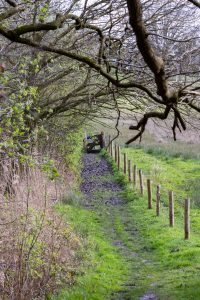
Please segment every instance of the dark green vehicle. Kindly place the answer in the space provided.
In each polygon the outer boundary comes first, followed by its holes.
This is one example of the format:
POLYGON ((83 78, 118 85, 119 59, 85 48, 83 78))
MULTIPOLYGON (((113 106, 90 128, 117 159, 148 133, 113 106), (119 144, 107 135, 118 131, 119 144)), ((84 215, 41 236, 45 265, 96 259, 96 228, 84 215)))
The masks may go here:
POLYGON ((96 152, 100 151, 101 149, 105 147, 104 133, 102 132, 99 134, 91 135, 87 135, 85 139, 83 140, 84 148, 87 153, 96 152))

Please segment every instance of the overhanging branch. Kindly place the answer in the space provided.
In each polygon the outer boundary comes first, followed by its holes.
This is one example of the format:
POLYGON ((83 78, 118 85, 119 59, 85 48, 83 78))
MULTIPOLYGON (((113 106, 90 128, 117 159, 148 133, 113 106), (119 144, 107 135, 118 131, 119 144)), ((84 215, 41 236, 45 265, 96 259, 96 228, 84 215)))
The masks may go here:
POLYGON ((13 7, 11 8, 7 11, 3 13, 0 14, 0 22, 6 19, 11 17, 17 13, 20 12, 22 12, 24 9, 16 7, 13 7))
POLYGON ((144 114, 143 118, 139 121, 137 125, 133 126, 133 125, 129 127, 129 129, 134 130, 139 130, 139 133, 132 138, 127 141, 126 143, 127 145, 131 143, 139 138, 141 138, 143 133, 144 133, 147 123, 150 118, 157 118, 163 120, 167 118, 171 109, 171 106, 167 106, 164 111, 165 112, 151 112, 144 114))
POLYGON ((15 7, 17 6, 16 2, 12 0, 5 0, 5 2, 7 2, 10 6, 15 7))
POLYGON ((160 104, 164 103, 161 99, 155 96, 148 88, 141 84, 134 81, 126 82, 121 82, 116 79, 113 77, 103 69, 101 65, 99 65, 96 61, 89 57, 75 53, 52 47, 38 44, 29 39, 20 37, 17 33, 16 35, 16 30, 6 30, 5 28, 1 27, 0 28, 0 34, 1 34, 8 39, 14 42, 15 42, 33 47, 47 52, 59 54, 66 57, 76 60, 83 63, 87 65, 98 72, 105 78, 117 87, 122 88, 129 88, 133 87, 139 89, 143 91, 151 98, 156 102, 160 104))
POLYGON ((200 2, 199 2, 196 0, 188 0, 189 2, 193 4, 197 7, 200 8, 200 2))

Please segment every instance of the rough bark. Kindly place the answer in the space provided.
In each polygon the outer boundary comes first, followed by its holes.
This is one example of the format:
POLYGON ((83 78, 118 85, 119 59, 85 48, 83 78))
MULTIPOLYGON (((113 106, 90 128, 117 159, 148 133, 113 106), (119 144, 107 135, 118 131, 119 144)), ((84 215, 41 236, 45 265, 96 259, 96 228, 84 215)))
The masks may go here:
POLYGON ((137 45, 143 57, 143 58, 147 65, 154 74, 155 80, 157 87, 157 91, 158 95, 162 97, 165 103, 173 102, 177 101, 178 94, 168 86, 168 83, 165 74, 165 68, 163 59, 157 53, 149 39, 147 30, 144 23, 143 18, 141 1, 137 0, 127 0, 128 9, 129 11, 130 23, 136 36, 137 41, 137 45))
POLYGON ((127 144, 132 142, 141 137, 145 129, 147 122, 149 118, 153 118, 166 119, 171 109, 174 111, 174 116, 175 120, 173 128, 173 133, 178 125, 178 120, 181 125, 183 130, 185 130, 186 126, 184 121, 177 107, 180 95, 179 90, 175 90, 169 87, 167 79, 165 73, 165 67, 163 58, 157 54, 155 49, 149 37, 143 18, 142 6, 140 0, 127 0, 127 4, 129 13, 129 21, 132 28, 135 34, 138 48, 143 58, 147 65, 154 75, 155 81, 157 88, 157 94, 162 97, 164 105, 166 106, 165 111, 162 113, 158 111, 147 113, 143 117, 136 126, 130 126, 129 129, 135 130, 139 130, 138 134, 127 142, 127 144))
POLYGON ((200 8, 200 2, 199 2, 196 0, 187 0, 190 2, 196 6, 196 7, 200 8))

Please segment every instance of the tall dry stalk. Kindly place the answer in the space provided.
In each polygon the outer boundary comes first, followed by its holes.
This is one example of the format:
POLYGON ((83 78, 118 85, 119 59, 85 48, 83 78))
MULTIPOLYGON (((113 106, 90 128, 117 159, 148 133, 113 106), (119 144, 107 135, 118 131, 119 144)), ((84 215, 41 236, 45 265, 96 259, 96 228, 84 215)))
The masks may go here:
POLYGON ((36 167, 31 169, 26 165, 20 166, 15 162, 10 161, 6 163, 3 160, 1 166, 0 207, 0 294, 3 300, 30 300, 34 298, 43 299, 47 293, 54 292, 57 288, 63 284, 72 283, 74 279, 72 275, 78 263, 76 259, 75 249, 79 248, 81 242, 79 238, 75 238, 72 228, 61 219, 52 208, 53 204, 60 201, 59 197, 63 194, 64 187, 61 180, 56 182, 49 181, 47 176, 36 167), (10 189, 6 188, 10 183, 10 189))

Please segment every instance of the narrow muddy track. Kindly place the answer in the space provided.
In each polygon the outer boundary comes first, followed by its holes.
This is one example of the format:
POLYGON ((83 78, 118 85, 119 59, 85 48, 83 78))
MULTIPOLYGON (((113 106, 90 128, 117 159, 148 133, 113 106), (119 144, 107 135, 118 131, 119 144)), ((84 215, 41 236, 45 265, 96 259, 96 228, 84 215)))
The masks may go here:
POLYGON ((104 157, 103 158, 96 154, 85 154, 83 158, 82 183, 81 190, 85 197, 84 202, 85 208, 95 211, 104 218, 106 217, 106 225, 104 229, 105 233, 109 239, 113 246, 115 246, 123 257, 129 262, 130 270, 127 270, 127 280, 118 292, 112 294, 109 299, 114 300, 126 300, 130 299, 151 300, 156 300, 160 299, 155 294, 155 289, 147 287, 145 293, 139 297, 134 295, 134 291, 139 288, 138 283, 142 278, 135 280, 138 268, 143 264, 149 263, 140 256, 140 253, 134 250, 136 249, 134 245, 138 235, 137 229, 131 221, 133 217, 128 209, 127 202, 123 194, 123 186, 116 182, 111 167, 104 157), (119 228, 119 223, 120 225, 120 231, 119 228))

